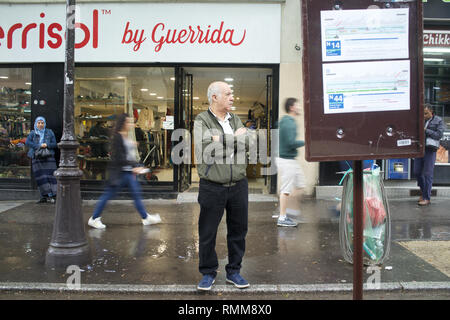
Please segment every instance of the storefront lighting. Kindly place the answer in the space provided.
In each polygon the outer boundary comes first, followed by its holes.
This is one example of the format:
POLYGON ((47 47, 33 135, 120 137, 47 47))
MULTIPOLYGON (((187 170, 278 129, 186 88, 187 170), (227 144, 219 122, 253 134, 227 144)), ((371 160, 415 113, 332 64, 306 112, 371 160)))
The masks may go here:
POLYGON ((230 82, 234 80, 233 78, 225 78, 224 80, 228 82, 230 82))
POLYGON ((175 77, 171 77, 170 80, 175 81, 175 77))
POLYGON ((163 99, 165 97, 162 97, 158 96, 157 99, 163 99))
POLYGON ((423 51, 425 53, 450 53, 450 48, 445 48, 437 47, 435 48, 424 48, 423 51))
POLYGON ((236 107, 232 106, 231 109, 232 111, 236 110, 236 107))
POLYGON ((150 93, 149 95, 152 96, 156 96, 158 94, 154 93, 150 93))
POLYGON ((10 77, 6 76, 0 76, 0 79, 7 79, 10 77))
POLYGON ((31 85, 33 83, 29 82, 26 82, 25 85, 31 85))
POLYGON ((240 97, 236 97, 236 100, 240 100, 240 97))
POLYGON ((194 100, 199 100, 199 97, 193 97, 194 100))
POLYGON ((149 90, 146 88, 141 88, 140 90, 144 92, 147 92, 149 90))
POLYGON ((228 86, 231 88, 234 86, 231 84, 228 86))
POLYGON ((439 58, 438 58, 424 58, 424 61, 431 62, 442 62, 446 60, 439 58))

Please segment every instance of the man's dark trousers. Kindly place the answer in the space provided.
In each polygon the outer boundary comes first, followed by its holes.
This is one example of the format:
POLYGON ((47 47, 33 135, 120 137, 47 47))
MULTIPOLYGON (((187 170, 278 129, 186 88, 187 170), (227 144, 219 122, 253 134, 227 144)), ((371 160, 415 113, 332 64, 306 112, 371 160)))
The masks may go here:
POLYGON ((423 158, 416 158, 414 162, 414 173, 417 179, 418 185, 421 189, 422 195, 423 200, 430 200, 433 180, 433 176, 435 163, 436 159, 436 151, 432 150, 428 148, 425 148, 425 153, 423 158))
POLYGON ((198 201, 200 205, 200 213, 198 226, 199 234, 199 270, 203 275, 208 274, 216 275, 218 267, 218 258, 215 250, 217 231, 225 209, 226 209, 228 258, 228 263, 225 267, 227 274, 239 273, 243 256, 245 252, 245 239, 248 227, 248 180, 244 178, 231 187, 218 184, 202 179, 200 181, 198 201))

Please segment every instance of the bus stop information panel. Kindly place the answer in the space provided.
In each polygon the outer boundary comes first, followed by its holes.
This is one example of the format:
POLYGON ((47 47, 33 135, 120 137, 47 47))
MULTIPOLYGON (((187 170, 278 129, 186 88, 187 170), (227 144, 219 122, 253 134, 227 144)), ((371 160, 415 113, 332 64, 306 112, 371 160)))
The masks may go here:
POLYGON ((422 5, 421 1, 355 0, 337 1, 331 0, 304 0, 302 4, 304 53, 303 51, 306 159, 310 161, 359 160, 371 159, 419 157, 423 155, 424 127, 423 112, 422 5))

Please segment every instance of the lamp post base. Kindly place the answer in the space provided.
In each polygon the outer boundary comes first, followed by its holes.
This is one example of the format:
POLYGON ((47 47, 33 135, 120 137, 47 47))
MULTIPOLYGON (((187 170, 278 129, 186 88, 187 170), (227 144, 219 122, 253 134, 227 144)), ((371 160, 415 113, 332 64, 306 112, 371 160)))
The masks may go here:
MULTIPOLYGON (((90 253, 88 243, 86 239, 82 209, 82 204, 80 188, 80 179, 82 172, 77 168, 68 168, 60 167, 54 174, 58 182, 56 209, 52 238, 47 251, 45 263, 47 267, 58 268, 65 268, 71 265, 76 265, 81 266, 90 263, 90 253)), ((59 146, 64 146, 65 142, 60 142, 59 146)))
POLYGON ((64 269, 72 265, 76 265, 80 267, 89 264, 91 260, 91 256, 88 244, 78 247, 56 247, 50 246, 47 251, 46 255, 45 264, 47 268, 64 269))

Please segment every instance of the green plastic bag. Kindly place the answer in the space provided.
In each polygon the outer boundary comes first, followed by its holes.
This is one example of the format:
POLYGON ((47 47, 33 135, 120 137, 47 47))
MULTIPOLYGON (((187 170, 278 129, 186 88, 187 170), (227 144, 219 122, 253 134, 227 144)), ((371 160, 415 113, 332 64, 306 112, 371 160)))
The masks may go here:
MULTIPOLYGON (((385 194, 383 182, 379 168, 369 170, 363 170, 363 177, 364 199, 363 222, 364 226, 363 233, 363 261, 365 265, 373 265, 382 264, 389 254, 390 248, 390 218, 388 202, 385 194)), ((343 177, 344 183, 342 198, 340 223, 339 224, 341 250, 346 261, 353 264, 353 172, 350 168, 343 177)))

